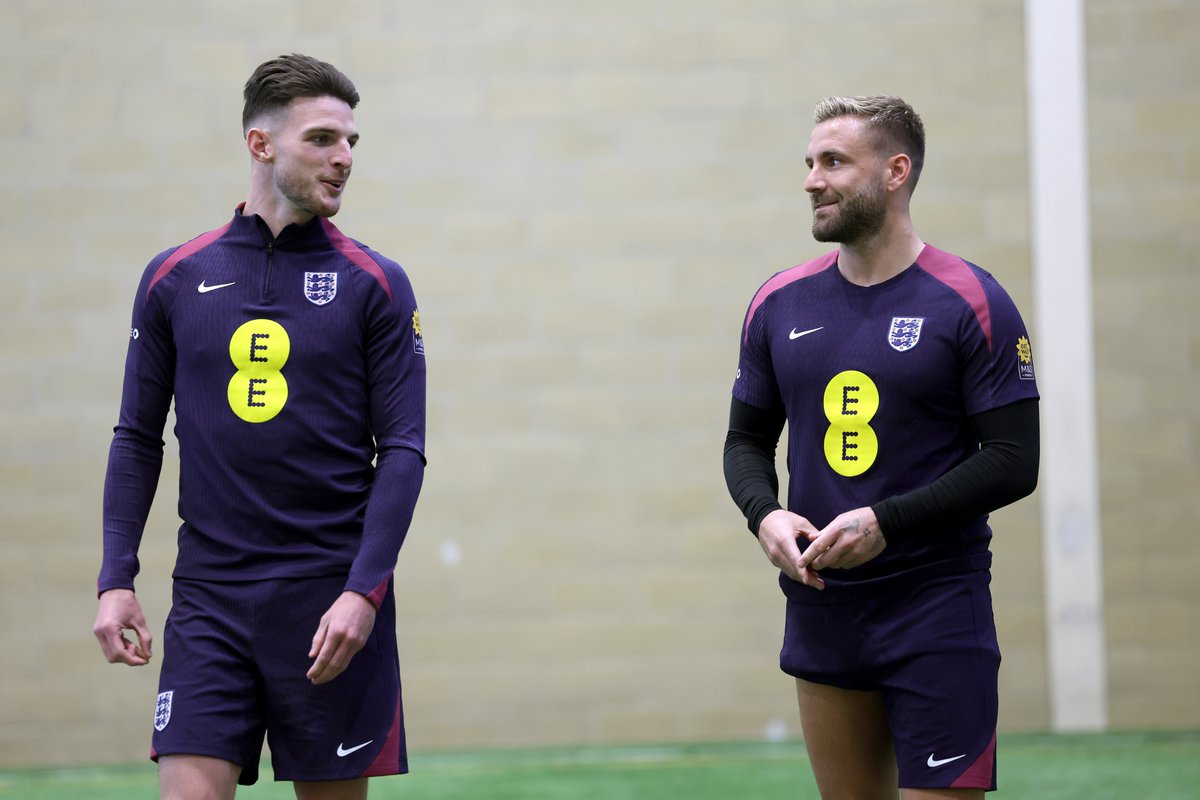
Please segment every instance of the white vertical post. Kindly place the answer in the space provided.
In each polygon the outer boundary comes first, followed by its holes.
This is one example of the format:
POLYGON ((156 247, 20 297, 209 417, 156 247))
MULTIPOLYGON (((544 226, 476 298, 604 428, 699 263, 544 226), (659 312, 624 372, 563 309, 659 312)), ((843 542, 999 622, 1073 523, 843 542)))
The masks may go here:
POLYGON ((1104 729, 1107 724, 1106 654, 1104 640, 1094 377, 1089 202, 1087 160, 1085 52, 1082 0, 1026 0, 1025 11, 1034 294, 1036 331, 1032 344, 1041 397, 1042 435, 1041 489, 1049 692, 1052 728, 1057 731, 1104 729))

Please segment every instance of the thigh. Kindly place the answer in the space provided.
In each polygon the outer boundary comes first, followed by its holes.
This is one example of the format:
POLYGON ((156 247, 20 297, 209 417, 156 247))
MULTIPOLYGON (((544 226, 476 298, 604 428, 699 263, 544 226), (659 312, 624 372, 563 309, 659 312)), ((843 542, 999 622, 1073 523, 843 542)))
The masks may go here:
POLYGON ((407 772, 395 627, 394 594, 389 585, 369 639, 342 674, 328 683, 315 686, 305 676, 313 660, 308 655, 318 622, 344 589, 345 576, 276 582, 270 612, 265 614, 255 644, 256 659, 263 673, 268 705, 267 733, 276 779, 300 782, 340 781, 407 772))
POLYGON ((901 793, 902 800, 983 800, 985 793, 983 789, 903 789, 901 793))
POLYGON ((296 782, 294 786, 297 800, 366 800, 367 796, 368 783, 367 778, 347 781, 317 782, 296 782))
POLYGON ((897 797, 897 778, 893 747, 882 697, 879 691, 845 689, 797 679, 797 692, 804 740, 821 796, 829 798, 860 798, 864 800, 882 800, 897 797))
POLYGON ((958 789, 989 790, 995 788, 995 740, 998 706, 998 670, 1000 661, 986 571, 939 579, 910 589, 909 597, 896 600, 886 621, 873 630, 873 640, 878 642, 876 677, 881 687, 896 751, 900 786, 910 789, 958 789))
POLYGON ((241 770, 238 765, 219 759, 201 756, 178 755, 161 757, 158 762, 159 770, 160 796, 174 800, 233 800, 241 770))
POLYGON ((247 586, 176 580, 173 589, 173 604, 164 629, 164 649, 154 721, 151 756, 157 761, 166 756, 204 756, 238 765, 243 784, 256 781, 265 721, 261 712, 261 685, 249 655, 247 639, 249 607, 244 596, 247 586))

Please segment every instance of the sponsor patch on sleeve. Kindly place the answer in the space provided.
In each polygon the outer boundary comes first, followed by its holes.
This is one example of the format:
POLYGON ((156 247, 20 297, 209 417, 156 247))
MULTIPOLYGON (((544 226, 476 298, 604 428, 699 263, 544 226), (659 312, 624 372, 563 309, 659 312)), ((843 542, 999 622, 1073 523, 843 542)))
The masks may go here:
POLYGON ((425 355, 425 350, 422 333, 419 310, 414 310, 412 318, 413 336, 413 345, 415 354, 425 355))
POLYGON ((1032 360, 1031 346, 1027 337, 1023 336, 1018 339, 1016 345, 1019 377, 1023 380, 1034 380, 1034 368, 1032 360))

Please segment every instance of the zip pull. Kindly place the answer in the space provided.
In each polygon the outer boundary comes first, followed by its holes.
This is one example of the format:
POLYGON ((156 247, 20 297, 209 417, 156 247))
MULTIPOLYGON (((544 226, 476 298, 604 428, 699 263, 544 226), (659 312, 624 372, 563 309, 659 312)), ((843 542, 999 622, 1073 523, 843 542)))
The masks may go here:
POLYGON ((273 240, 267 242, 267 262, 263 280, 262 291, 262 302, 265 304, 270 302, 271 298, 271 279, 273 267, 273 258, 275 241, 273 240))

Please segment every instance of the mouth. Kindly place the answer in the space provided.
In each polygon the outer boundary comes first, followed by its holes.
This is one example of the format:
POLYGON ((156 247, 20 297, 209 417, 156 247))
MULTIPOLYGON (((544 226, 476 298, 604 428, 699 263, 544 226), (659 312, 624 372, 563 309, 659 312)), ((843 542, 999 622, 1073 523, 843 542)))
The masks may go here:
POLYGON ((326 186, 331 188, 335 193, 339 193, 343 191, 346 181, 345 179, 322 179, 320 182, 326 186))

